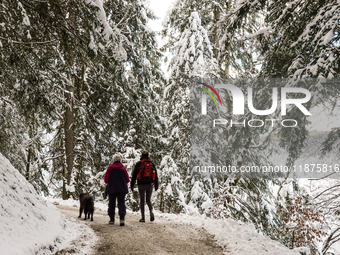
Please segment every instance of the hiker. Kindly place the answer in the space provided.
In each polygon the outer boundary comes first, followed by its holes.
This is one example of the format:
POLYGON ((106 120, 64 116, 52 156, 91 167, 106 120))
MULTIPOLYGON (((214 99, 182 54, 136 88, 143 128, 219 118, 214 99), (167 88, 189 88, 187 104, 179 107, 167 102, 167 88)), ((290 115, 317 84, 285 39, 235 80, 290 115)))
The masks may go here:
POLYGON ((114 224, 115 219, 115 215, 116 199, 118 200, 118 207, 120 219, 120 226, 125 226, 125 220, 126 210, 125 201, 125 197, 128 192, 128 187, 127 185, 130 181, 127 171, 122 164, 122 159, 120 155, 117 154, 113 156, 113 164, 110 165, 106 171, 104 179, 105 183, 108 183, 107 190, 107 194, 109 195, 109 199, 108 214, 110 218, 109 224, 114 224))
POLYGON ((150 211, 150 221, 154 221, 154 217, 153 208, 151 203, 151 199, 153 184, 156 192, 158 188, 158 179, 157 172, 155 166, 151 161, 147 150, 143 150, 140 161, 136 164, 133 172, 132 179, 130 185, 131 190, 133 191, 134 185, 137 178, 138 189, 140 197, 140 202, 141 214, 142 218, 138 221, 145 222, 145 212, 144 208, 145 202, 145 194, 146 196, 146 202, 150 211))

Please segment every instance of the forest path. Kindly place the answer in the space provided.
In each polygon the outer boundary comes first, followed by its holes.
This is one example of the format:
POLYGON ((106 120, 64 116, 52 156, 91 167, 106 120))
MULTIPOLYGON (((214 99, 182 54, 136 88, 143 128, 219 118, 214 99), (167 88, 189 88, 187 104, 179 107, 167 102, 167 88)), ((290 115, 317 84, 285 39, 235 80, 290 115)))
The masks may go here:
MULTIPOLYGON (((106 211, 96 210, 94 214, 94 219, 92 222, 88 220, 84 222, 93 229, 99 238, 95 248, 95 255, 107 255, 116 254, 129 255, 146 254, 151 255, 156 254, 160 255, 167 254, 185 255, 190 254, 223 254, 223 249, 216 244, 213 236, 209 234, 204 228, 199 229, 189 224, 182 224, 174 222, 159 216, 158 215, 153 223, 149 221, 148 215, 146 215, 146 223, 139 223, 139 215, 131 213, 127 214, 125 220, 125 226, 119 226, 119 218, 116 213, 116 222, 113 226, 108 224, 109 218, 106 211)), ((57 205, 57 206, 66 216, 75 218, 79 220, 83 221, 84 215, 82 215, 82 220, 77 218, 79 213, 79 208, 57 205)))

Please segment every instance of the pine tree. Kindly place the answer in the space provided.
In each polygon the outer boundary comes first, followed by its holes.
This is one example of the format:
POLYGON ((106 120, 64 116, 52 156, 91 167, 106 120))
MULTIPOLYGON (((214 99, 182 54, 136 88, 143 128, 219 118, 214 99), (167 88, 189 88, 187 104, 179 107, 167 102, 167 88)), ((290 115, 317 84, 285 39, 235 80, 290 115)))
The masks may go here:
POLYGON ((181 35, 180 39, 174 48, 175 55, 170 64, 171 72, 169 83, 164 93, 166 100, 165 109, 167 117, 167 128, 168 146, 171 150, 168 155, 173 160, 175 164, 174 168, 178 168, 181 177, 185 182, 186 189, 190 190, 192 185, 189 179, 189 165, 190 133, 189 129, 190 119, 189 94, 189 89, 194 78, 213 77, 217 75, 217 63, 213 56, 212 47, 209 40, 207 32, 201 24, 201 21, 197 12, 192 12, 186 28, 181 35))
POLYGON ((193 211, 198 210, 199 213, 209 214, 212 212, 208 209, 212 209, 209 207, 212 203, 211 198, 213 195, 212 194, 214 190, 212 185, 212 181, 210 177, 204 177, 201 176, 197 177, 192 177, 191 181, 189 184, 190 190, 189 190, 186 198, 187 202, 188 211, 193 211))
POLYGON ((272 76, 285 76, 290 75, 301 78, 306 77, 319 77, 332 78, 338 75, 338 68, 339 68, 337 48, 335 44, 339 40, 337 31, 338 27, 338 21, 335 14, 339 12, 339 4, 332 1, 306 1, 302 3, 298 1, 283 1, 279 2, 272 2, 268 7, 268 13, 266 20, 273 30, 272 37, 276 42, 274 47, 266 47, 264 63, 263 73, 272 76))
POLYGON ((213 57, 212 48, 208 39, 207 32, 202 26, 198 13, 194 12, 189 19, 189 27, 185 30, 176 46, 176 54, 172 60, 171 65, 171 74, 168 86, 165 91, 165 97, 170 99, 166 105, 166 111, 169 115, 168 122, 168 137, 171 137, 170 143, 170 147, 173 148, 172 157, 175 161, 185 158, 184 163, 177 163, 179 168, 183 170, 184 177, 188 166, 185 167, 188 158, 189 142, 189 120, 190 116, 189 109, 189 89, 191 85, 191 79, 199 77, 207 77, 216 75, 217 65, 213 57))
POLYGON ((50 182, 60 187, 59 179, 62 183, 62 191, 64 199, 71 195, 77 197, 91 178, 103 170, 117 149, 117 141, 120 132, 127 132, 131 127, 131 121, 141 140, 135 139, 134 147, 154 147, 157 151, 159 132, 157 114, 157 94, 152 90, 151 83, 156 84, 155 78, 161 78, 158 61, 161 54, 155 46, 155 34, 146 27, 147 20, 153 17, 144 5, 137 1, 130 3, 115 1, 83 1, 54 2, 4 1, 3 6, 6 11, 1 13, 1 46, 5 49, 0 60, 3 67, 0 74, 1 98, 14 103, 19 113, 33 125, 34 130, 41 128, 54 135, 46 150, 50 154, 43 157, 53 159, 47 162, 47 167, 51 173, 50 182), (128 15, 120 15, 122 10, 126 10, 128 15))
POLYGON ((176 164, 169 156, 164 156, 160 165, 158 173, 159 173, 159 190, 157 193, 157 201, 156 206, 158 206, 159 210, 163 212, 174 213, 178 213, 186 211, 186 205, 183 191, 185 190, 184 187, 183 182, 176 164))
POLYGON ((240 9, 238 1, 206 1, 186 0, 184 1, 176 1, 173 6, 168 16, 166 25, 163 31, 163 36, 167 36, 168 42, 165 47, 170 48, 178 40, 181 34, 187 26, 187 19, 192 12, 198 12, 202 20, 202 26, 208 31, 210 43, 213 47, 214 57, 217 61, 219 66, 219 76, 226 78, 236 75, 239 77, 253 77, 257 72, 255 68, 256 60, 254 53, 256 49, 255 45, 249 40, 243 40, 250 34, 260 26, 261 19, 257 13, 248 12, 245 18, 236 21, 233 17, 236 11, 240 9), (233 25, 238 21, 238 26, 233 25))
MULTIPOLYGON (((98 164, 106 166, 110 164, 111 156, 119 151, 126 159, 136 163, 138 156, 130 155, 132 149, 136 152, 145 148, 152 152, 158 151, 160 134, 159 103, 159 97, 152 87, 162 83, 162 74, 159 68, 159 58, 161 54, 156 47, 155 34, 147 26, 148 19, 154 18, 153 14, 140 1, 133 1, 128 4, 123 1, 106 1, 103 6, 112 30, 117 31, 117 37, 113 38, 118 45, 112 44, 102 55, 98 53, 94 59, 104 66, 93 67, 88 72, 87 84, 96 88, 85 105, 92 105, 85 123, 90 123, 85 128, 90 134, 92 140, 96 140, 97 147, 93 148, 96 152, 93 156, 89 154, 86 158, 98 158, 98 164), (96 86, 97 82, 101 82, 101 88, 96 86), (92 127, 102 127, 100 131, 92 127), (127 139, 123 143, 120 139, 127 139), (105 66, 106 70, 101 69, 105 66)), ((94 169, 90 161, 88 165, 92 175, 96 175, 99 169, 94 169)), ((154 162, 159 163, 158 154, 154 162)), ((132 171, 132 166, 128 166, 128 170, 132 171)), ((87 139, 83 139, 88 145, 87 139)))

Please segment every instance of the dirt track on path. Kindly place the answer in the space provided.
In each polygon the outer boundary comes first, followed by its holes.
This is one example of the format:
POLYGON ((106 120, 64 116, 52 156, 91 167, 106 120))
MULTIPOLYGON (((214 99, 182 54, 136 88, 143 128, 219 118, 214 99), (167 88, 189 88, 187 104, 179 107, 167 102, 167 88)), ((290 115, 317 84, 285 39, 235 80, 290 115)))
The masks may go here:
MULTIPOLYGON (((167 254, 177 254, 181 255, 188 254, 223 254, 223 250, 215 242, 213 236, 209 235, 204 229, 198 229, 190 225, 177 223, 158 216, 154 222, 146 221, 144 224, 139 222, 140 216, 128 213, 126 216, 126 225, 122 227, 118 224, 110 225, 108 223, 109 219, 106 212, 96 210, 94 214, 94 221, 85 221, 87 225, 91 227, 99 237, 99 241, 96 245, 94 255, 109 255, 113 254, 126 255, 137 255, 146 254, 151 255, 156 254, 160 255, 167 254)), ((79 208, 63 206, 56 206, 67 216, 77 218, 79 212, 79 208)), ((116 222, 119 223, 118 215, 116 215, 116 222)))

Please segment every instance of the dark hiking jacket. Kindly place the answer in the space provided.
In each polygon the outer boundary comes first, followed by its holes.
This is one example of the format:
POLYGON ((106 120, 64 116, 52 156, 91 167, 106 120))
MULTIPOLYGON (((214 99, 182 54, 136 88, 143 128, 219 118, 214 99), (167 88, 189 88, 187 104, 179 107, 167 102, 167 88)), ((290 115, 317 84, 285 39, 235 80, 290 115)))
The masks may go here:
MULTIPOLYGON (((137 178, 142 162, 141 161, 145 158, 141 158, 139 162, 136 164, 132 175, 132 179, 130 184, 130 188, 133 188, 137 178)), ((157 171, 155 165, 151 162, 156 171, 155 172, 155 177, 154 184, 156 191, 158 188, 158 178, 157 171)), ((150 182, 143 182, 139 180, 137 180, 137 184, 150 184, 150 182)))
POLYGON ((105 174, 104 180, 106 184, 107 183, 108 183, 107 190, 107 194, 120 193, 128 194, 128 188, 127 183, 131 182, 130 181, 127 171, 123 165, 119 162, 114 162, 113 164, 109 166, 105 174))

